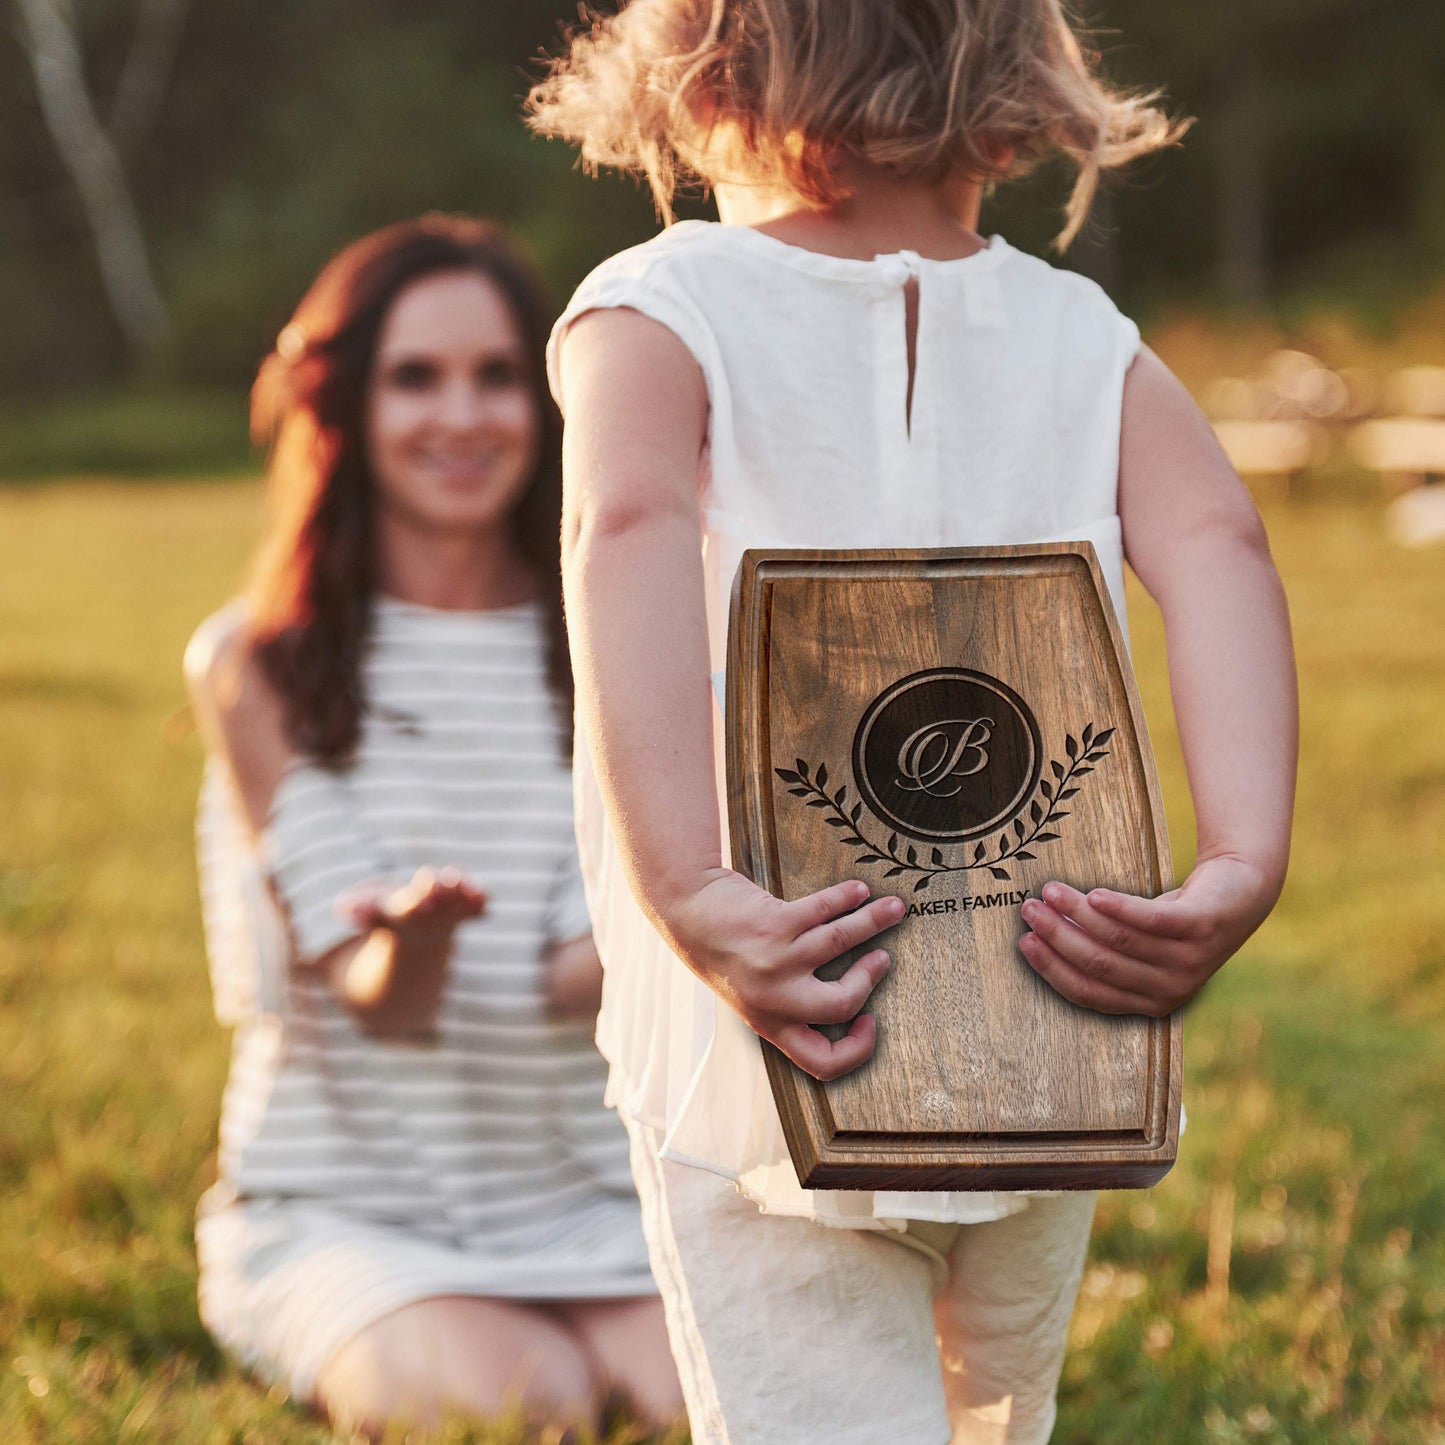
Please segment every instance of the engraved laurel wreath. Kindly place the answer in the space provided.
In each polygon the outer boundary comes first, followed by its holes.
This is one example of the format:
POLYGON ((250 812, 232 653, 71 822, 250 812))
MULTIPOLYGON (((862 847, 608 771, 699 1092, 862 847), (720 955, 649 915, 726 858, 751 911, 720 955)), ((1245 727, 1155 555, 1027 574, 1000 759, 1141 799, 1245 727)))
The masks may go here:
POLYGON ((1091 722, 1078 738, 1069 733, 1064 741, 1067 760, 1053 760, 1048 767, 1054 778, 1041 777, 1027 806, 1028 823, 1022 807, 993 843, 976 842, 970 859, 967 845, 951 859, 941 846, 933 846, 928 861, 921 860, 915 844, 900 845, 899 833, 892 833, 885 848, 868 837, 862 827, 863 802, 849 804, 846 784, 828 793, 829 775, 825 763, 814 770, 800 757, 794 769, 776 768, 774 773, 788 785, 789 795, 805 800, 807 807, 826 811, 825 824, 845 831, 841 841, 862 851, 856 861, 861 864, 888 865, 884 877, 914 877, 913 890, 921 893, 940 875, 986 869, 997 879, 1010 882, 1012 876, 1003 865, 1014 861, 1031 861, 1037 856, 1029 849, 1055 841, 1061 835, 1046 829, 1071 815, 1062 805, 1081 791, 1077 781, 1093 772, 1096 765, 1110 755, 1107 745, 1116 728, 1096 732, 1091 722))

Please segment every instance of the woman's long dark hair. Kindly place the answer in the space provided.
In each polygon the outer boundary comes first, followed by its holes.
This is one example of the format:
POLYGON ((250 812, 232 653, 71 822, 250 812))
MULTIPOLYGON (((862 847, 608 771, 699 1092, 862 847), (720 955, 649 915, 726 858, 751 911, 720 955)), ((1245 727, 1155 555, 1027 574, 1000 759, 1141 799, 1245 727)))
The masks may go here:
POLYGON ((265 675, 281 697, 287 734, 296 751, 333 767, 346 767, 354 757, 366 703, 362 667, 377 586, 376 491, 366 453, 363 419, 379 333, 392 304, 405 287, 425 276, 451 272, 477 273, 495 284, 508 303, 527 348, 529 389, 542 426, 537 470, 511 515, 518 549, 541 578, 548 635, 548 675, 569 749, 573 690, 562 613, 560 572, 561 420, 548 391, 543 356, 551 316, 538 280, 493 224, 470 218, 432 214, 384 228, 346 247, 322 270, 260 368, 250 405, 253 437, 270 447, 270 515, 249 588, 251 644, 265 675))

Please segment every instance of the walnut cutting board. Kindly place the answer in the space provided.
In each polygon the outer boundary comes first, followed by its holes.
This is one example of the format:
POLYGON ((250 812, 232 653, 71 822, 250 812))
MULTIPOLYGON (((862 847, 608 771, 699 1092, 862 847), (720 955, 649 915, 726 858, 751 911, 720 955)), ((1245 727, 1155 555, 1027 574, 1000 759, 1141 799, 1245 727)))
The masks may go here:
MULTIPOLYGON (((1121 636, 1091 544, 1083 542, 943 551, 747 551, 735 582, 730 628, 727 707, 729 813, 734 867, 778 896, 792 899, 853 876, 906 899, 910 914, 879 940, 895 962, 867 1006, 879 1019, 875 1057, 845 1077, 822 1085, 764 1043, 773 1091, 800 1181, 808 1187, 900 1190, 1135 1187, 1155 1183, 1175 1161, 1183 1048, 1179 1017, 1108 1016, 1075 1006, 1047 987, 1018 953, 1022 902, 1052 879, 1152 896, 1172 887, 1168 845, 1152 754, 1121 636)), ((835 977, 853 960, 850 954, 822 972, 835 977)))

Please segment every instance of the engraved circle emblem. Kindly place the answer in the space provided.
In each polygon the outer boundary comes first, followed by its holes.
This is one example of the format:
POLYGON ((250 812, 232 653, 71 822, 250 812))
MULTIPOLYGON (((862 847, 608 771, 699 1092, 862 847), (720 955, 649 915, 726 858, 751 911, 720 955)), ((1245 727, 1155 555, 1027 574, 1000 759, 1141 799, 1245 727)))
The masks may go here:
POLYGON ((853 744, 853 773, 864 800, 879 817, 908 836, 934 842, 961 842, 981 837, 1008 820, 1023 806, 1038 784, 1043 761, 1040 731, 1028 704, 1006 684, 986 674, 968 669, 938 668, 912 674, 891 685, 870 703, 858 725, 853 744))

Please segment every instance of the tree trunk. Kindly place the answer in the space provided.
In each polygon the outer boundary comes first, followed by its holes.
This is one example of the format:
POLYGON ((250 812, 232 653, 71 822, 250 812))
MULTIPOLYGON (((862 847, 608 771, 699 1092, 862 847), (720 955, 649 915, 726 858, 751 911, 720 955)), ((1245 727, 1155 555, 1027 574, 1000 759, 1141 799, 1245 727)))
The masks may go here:
POLYGON ((168 316, 153 279, 144 238, 119 157, 96 116, 85 82, 78 43, 71 24, 52 0, 16 0, 27 31, 29 57, 45 122, 79 195, 94 243, 105 288, 114 314, 134 353, 151 351, 169 331, 168 316))
POLYGON ((189 0, 141 0, 136 26, 109 111, 106 130, 121 158, 136 154, 157 117, 173 67, 189 0))
POLYGON ((1223 83, 1220 108, 1215 125, 1216 157, 1219 191, 1217 247, 1218 283, 1223 297, 1236 304, 1254 307, 1265 305, 1269 292, 1267 179, 1269 143, 1267 102, 1261 66, 1252 52, 1238 57, 1223 83))

